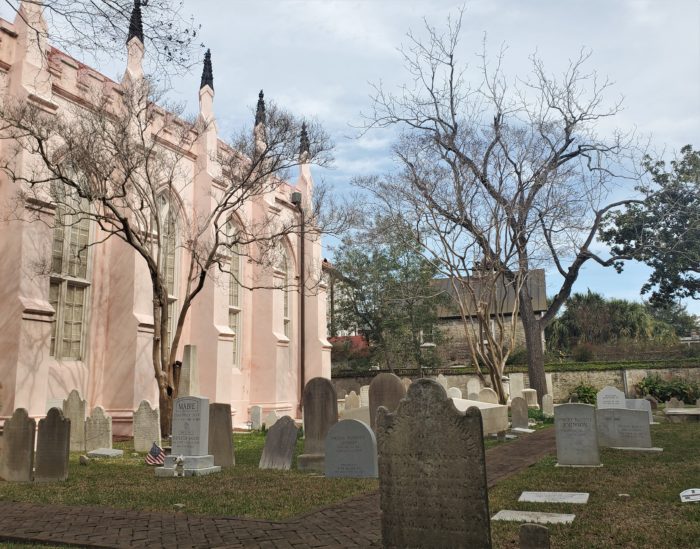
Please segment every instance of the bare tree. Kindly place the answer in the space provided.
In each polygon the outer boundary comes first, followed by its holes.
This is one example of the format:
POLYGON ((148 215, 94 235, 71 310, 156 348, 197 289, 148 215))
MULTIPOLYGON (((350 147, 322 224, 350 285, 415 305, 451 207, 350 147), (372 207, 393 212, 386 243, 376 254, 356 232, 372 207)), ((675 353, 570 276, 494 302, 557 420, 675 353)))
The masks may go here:
MULTIPOLYGON (((590 249, 604 214, 631 201, 604 203, 612 183, 627 175, 625 159, 636 150, 630 136, 613 131, 609 139, 598 136, 596 127, 619 111, 619 101, 607 107, 604 97, 611 83, 584 69, 591 54, 581 51, 560 77, 549 76, 539 58, 532 55, 530 77, 510 82, 501 69, 503 50, 490 67, 485 51, 479 56, 480 66, 474 75, 456 60, 462 15, 449 21, 444 33, 426 24, 427 38, 408 34, 408 45, 402 49, 404 64, 412 82, 393 93, 377 85, 366 128, 397 127, 402 133, 395 150, 402 171, 392 177, 367 179, 361 185, 373 192, 382 208, 401 213, 415 211, 415 201, 423 201, 421 213, 413 219, 417 234, 425 230, 430 236, 422 241, 438 255, 445 246, 439 240, 444 234, 461 259, 467 246, 474 246, 492 269, 516 289, 527 349, 530 383, 541 398, 547 392, 544 371, 543 329, 551 322, 568 296, 583 266, 589 259, 608 267, 618 258, 602 258, 590 249), (535 313, 527 278, 534 268, 552 267, 562 280, 558 291, 542 316, 535 313)), ((454 264, 456 272, 464 271, 464 265, 454 264)))
MULTIPOLYGON (((175 109, 158 106, 146 80, 96 92, 88 104, 49 114, 32 101, 8 102, 0 109, 1 136, 16 147, 1 167, 20 190, 17 212, 25 216, 34 210, 23 206, 29 203, 53 204, 56 208, 55 226, 66 231, 86 220, 99 228, 94 242, 85 242, 72 251, 79 261, 83 260, 88 248, 114 238, 122 239, 147 265, 152 285, 154 330, 152 360, 159 391, 162 434, 170 433, 173 399, 178 395, 173 368, 187 314, 206 281, 220 273, 239 276, 231 267, 231 258, 240 255, 265 269, 278 261, 279 243, 285 236, 298 233, 302 223, 307 229, 306 238, 317 238, 321 231, 319 214, 323 193, 316 192, 314 200, 294 215, 278 215, 267 209, 267 215, 247 216, 246 204, 266 199, 285 186, 289 169, 307 162, 328 163, 330 142, 318 124, 304 124, 273 104, 266 107, 260 94, 255 128, 244 131, 228 145, 218 144, 216 158, 200 158, 214 163, 218 180, 202 204, 188 204, 186 208, 176 208, 177 199, 192 182, 191 168, 197 143, 212 136, 210 122, 201 116, 195 122, 176 116, 175 109), (173 319, 170 304, 174 281, 171 257, 177 245, 188 275, 180 286, 179 310, 173 319), (175 241, 174 232, 176 224, 182 235, 175 241), (243 221, 234 226, 230 220, 236 218, 243 221), (300 134, 304 143, 300 153, 300 134)), ((271 287, 269 281, 239 282, 246 287, 271 287)), ((205 167, 194 163, 195 173, 205 167)))

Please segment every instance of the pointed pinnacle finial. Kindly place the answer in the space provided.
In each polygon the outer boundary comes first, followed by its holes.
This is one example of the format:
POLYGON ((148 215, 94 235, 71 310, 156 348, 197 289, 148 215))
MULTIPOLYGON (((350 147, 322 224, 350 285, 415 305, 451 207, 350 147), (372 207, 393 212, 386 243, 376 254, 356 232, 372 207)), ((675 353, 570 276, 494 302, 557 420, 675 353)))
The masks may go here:
POLYGON ((205 53, 203 69, 200 88, 201 89, 208 85, 212 90, 214 89, 213 76, 213 71, 211 57, 211 52, 209 48, 205 53))
POLYGON ((299 150, 300 156, 306 154, 308 155, 310 151, 310 143, 307 131, 307 127, 305 122, 302 123, 300 138, 300 148, 299 150))
POLYGON ((134 5, 131 16, 127 40, 128 44, 132 38, 138 38, 143 44, 144 40, 143 31, 141 7, 141 0, 134 0, 134 5))
POLYGON ((256 126, 261 123, 265 124, 266 120, 265 106, 264 95, 263 90, 260 90, 257 105, 255 120, 255 124, 256 126))

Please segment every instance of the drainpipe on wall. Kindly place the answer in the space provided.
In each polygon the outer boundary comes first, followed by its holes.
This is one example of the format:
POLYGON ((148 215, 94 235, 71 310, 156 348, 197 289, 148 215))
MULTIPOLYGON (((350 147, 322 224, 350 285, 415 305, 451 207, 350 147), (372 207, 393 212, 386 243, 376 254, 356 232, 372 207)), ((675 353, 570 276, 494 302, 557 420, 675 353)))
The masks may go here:
POLYGON ((305 385, 305 283, 305 226, 304 211, 302 205, 302 194, 299 192, 294 192, 291 197, 291 201, 296 207, 300 215, 300 238, 299 251, 300 255, 299 266, 299 286, 300 306, 299 353, 300 369, 298 417, 302 417, 303 392, 305 385))

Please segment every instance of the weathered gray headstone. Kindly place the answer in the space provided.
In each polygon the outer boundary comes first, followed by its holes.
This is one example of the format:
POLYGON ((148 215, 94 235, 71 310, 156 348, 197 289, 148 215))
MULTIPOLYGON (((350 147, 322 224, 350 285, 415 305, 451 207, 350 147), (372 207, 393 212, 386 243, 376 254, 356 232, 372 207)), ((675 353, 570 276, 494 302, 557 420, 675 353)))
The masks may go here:
POLYGON ((648 414, 644 411, 626 409, 610 408, 610 409, 597 409, 597 418, 598 438, 600 446, 605 447, 640 448, 652 448, 651 438, 648 414))
POLYGON ((458 412, 442 387, 433 380, 419 379, 412 384, 407 395, 393 414, 380 407, 377 422, 377 433, 379 452, 380 502, 382 517, 382 536, 385 547, 397 548, 412 547, 449 548, 460 547, 491 548, 490 524, 482 426, 479 410, 473 407, 465 413, 458 412))
POLYGON ((442 374, 439 374, 436 379, 436 380, 447 392, 448 386, 448 381, 446 377, 442 374))
POLYGON ((625 399, 625 393, 612 386, 607 386, 597 393, 597 405, 598 409, 622 408, 626 408, 625 399))
POLYGON ((667 409, 674 408, 681 408, 685 407, 685 405, 684 401, 680 400, 675 397, 673 397, 666 403, 666 407, 667 409))
POLYGON ((341 421, 331 427, 326 437, 325 444, 325 477, 372 478, 377 477, 377 445, 374 433, 364 422, 350 419, 341 421))
POLYGON ((542 402, 542 409, 544 417, 553 417, 554 413, 553 398, 551 394, 543 395, 542 402))
POLYGON ((652 411, 651 404, 648 400, 644 399, 625 399, 625 404, 627 409, 643 411, 647 413, 650 424, 654 423, 653 419, 653 415, 652 411))
POLYGON ((27 410, 23 408, 19 408, 14 411, 13 416, 5 421, 3 431, 3 449, 0 455, 0 478, 10 482, 31 482, 33 477, 34 455, 34 447, 36 428, 36 420, 29 417, 27 410))
POLYGON ((361 407, 369 407, 369 385, 365 385, 360 387, 360 393, 361 407))
POLYGON ((288 416, 282 416, 267 433, 263 452, 259 464, 259 469, 271 469, 290 470, 298 434, 298 429, 293 419, 288 416))
POLYGON ((596 410, 594 406, 580 403, 570 403, 557 406, 554 410, 558 466, 600 466, 600 461, 596 420, 596 410))
POLYGON ((392 412, 396 409, 400 401, 406 394, 405 389, 400 379, 395 375, 391 373, 381 373, 372 380, 369 391, 370 415, 370 426, 374 429, 376 424, 377 410, 379 406, 383 406, 392 412))
POLYGON ((85 421, 85 449, 88 453, 94 450, 101 449, 112 449, 112 418, 106 414, 104 409, 100 406, 96 406, 93 410, 91 414, 85 421))
POLYGON ((539 406, 537 397, 537 393, 535 389, 523 389, 521 392, 522 397, 524 398, 529 408, 539 409, 539 406))
POLYGON ((304 453, 298 457, 297 463, 300 470, 311 470, 319 472, 324 472, 325 439, 329 429, 338 421, 338 415, 336 401, 336 392, 329 379, 318 377, 310 380, 305 386, 303 396, 304 436, 304 453))
POLYGON ((494 404, 498 404, 499 402, 497 393, 491 388, 484 388, 480 390, 478 401, 485 402, 494 404))
POLYGON ((137 452, 148 452, 154 443, 161 447, 160 413, 158 408, 152 408, 149 400, 142 400, 138 408, 133 415, 134 450, 137 452))
POLYGON ((515 397, 511 402, 511 420, 513 429, 526 429, 529 427, 528 416, 528 407, 524 398, 520 397, 515 397))
POLYGON ((462 392, 459 388, 455 387, 451 387, 447 389, 447 394, 449 398, 455 398, 462 399, 462 392))
POLYGON ((524 374, 520 373, 511 373, 509 376, 510 395, 511 399, 518 397, 522 397, 522 392, 525 388, 524 381, 524 374))
POLYGON ((351 391, 345 398, 344 409, 348 410, 360 408, 360 396, 355 393, 355 391, 351 391))
POLYGON ((52 408, 44 419, 39 420, 37 436, 36 465, 34 476, 35 482, 62 481, 68 479, 68 468, 70 445, 71 422, 69 418, 64 418, 62 411, 57 408, 52 408))
POLYGON ((553 387, 553 378, 552 373, 546 373, 545 376, 546 385, 547 389, 547 394, 553 395, 554 394, 553 387))
POLYGON ((185 345, 184 349, 183 358, 178 388, 178 397, 197 396, 199 393, 199 381, 197 355, 197 347, 194 345, 185 345))
POLYGON ((75 452, 85 452, 85 428, 84 428, 86 416, 86 401, 82 399, 79 392, 74 389, 63 402, 63 416, 71 421, 70 437, 70 451, 75 452))
POLYGON ((482 388, 481 381, 477 378, 470 378, 467 382, 467 394, 478 394, 482 388))
POLYGON ((250 414, 251 428, 254 430, 259 430, 262 428, 263 416, 263 410, 261 406, 251 406, 250 410, 250 414))
POLYGON ((270 428, 279 420, 279 416, 276 410, 270 410, 265 416, 263 423, 266 429, 270 428))
POLYGON ((542 525, 534 524, 524 524, 520 526, 519 535, 519 542, 520 549, 550 549, 550 538, 548 528, 542 525))
POLYGON ((650 395, 648 395, 643 398, 648 401, 649 401, 652 411, 654 411, 658 409, 658 402, 656 398, 650 395))
POLYGON ((208 453, 214 457, 214 465, 224 468, 232 467, 235 463, 234 447, 232 434, 233 432, 231 408, 230 404, 218 403, 211 403, 209 407, 208 453))

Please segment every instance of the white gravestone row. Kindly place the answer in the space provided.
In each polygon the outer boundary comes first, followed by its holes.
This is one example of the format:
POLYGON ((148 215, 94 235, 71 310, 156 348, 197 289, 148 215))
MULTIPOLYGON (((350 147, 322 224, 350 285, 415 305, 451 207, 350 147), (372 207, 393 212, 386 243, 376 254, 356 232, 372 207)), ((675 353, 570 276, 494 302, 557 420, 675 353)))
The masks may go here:
POLYGON ((17 408, 10 419, 5 420, 3 431, 3 450, 0 454, 0 478, 10 482, 31 482, 33 478, 35 433, 36 433, 36 420, 29 417, 27 410, 23 408, 17 408))

